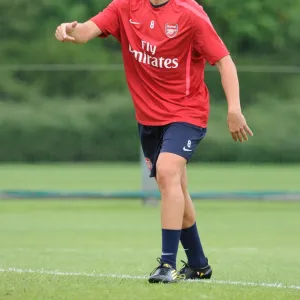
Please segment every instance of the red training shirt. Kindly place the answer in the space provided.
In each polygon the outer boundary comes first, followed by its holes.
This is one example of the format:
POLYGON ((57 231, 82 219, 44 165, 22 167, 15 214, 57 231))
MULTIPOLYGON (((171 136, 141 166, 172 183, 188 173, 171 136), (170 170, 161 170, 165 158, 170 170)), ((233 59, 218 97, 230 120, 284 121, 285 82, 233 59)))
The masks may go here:
POLYGON ((112 35, 121 42, 126 77, 135 108, 137 121, 142 125, 155 126, 165 125, 174 122, 187 122, 202 127, 207 127, 209 112, 209 96, 207 88, 204 82, 204 70, 206 61, 212 65, 229 54, 228 50, 217 34, 202 7, 193 0, 170 0, 166 5, 156 8, 151 5, 150 0, 113 0, 107 8, 91 19, 99 28, 102 33, 101 37, 112 35))

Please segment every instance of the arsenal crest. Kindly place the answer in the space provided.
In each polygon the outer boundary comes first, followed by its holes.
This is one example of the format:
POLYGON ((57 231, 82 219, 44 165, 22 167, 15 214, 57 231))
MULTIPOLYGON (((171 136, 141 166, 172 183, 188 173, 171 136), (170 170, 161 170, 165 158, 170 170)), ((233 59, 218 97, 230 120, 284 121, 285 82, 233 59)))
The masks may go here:
POLYGON ((166 24, 165 27, 165 31, 166 35, 170 38, 174 38, 177 35, 178 31, 178 24, 166 24))

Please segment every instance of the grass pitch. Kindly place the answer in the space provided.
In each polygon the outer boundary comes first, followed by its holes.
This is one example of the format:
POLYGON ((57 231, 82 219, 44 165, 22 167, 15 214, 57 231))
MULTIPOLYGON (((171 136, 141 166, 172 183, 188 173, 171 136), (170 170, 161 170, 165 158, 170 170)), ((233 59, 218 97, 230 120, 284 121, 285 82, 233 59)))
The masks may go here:
MULTIPOLYGON (((141 186, 141 169, 139 164, 107 164, 68 164, 34 165, 0 165, 0 189, 46 189, 78 191, 133 191, 140 190, 141 186)), ((214 164, 194 164, 192 163, 188 165, 189 187, 192 192, 209 191, 242 191, 265 190, 270 191, 274 190, 295 191, 300 191, 300 165, 254 165, 214 164)))
MULTIPOLYGON (((148 285, 147 276, 157 264, 155 259, 160 255, 160 247, 161 241, 159 208, 143 207, 139 201, 92 201, 83 199, 78 201, 56 201, 4 200, 0 201, 0 300, 73 300, 110 299, 114 300, 157 299, 252 299, 300 299, 300 240, 299 236, 300 220, 300 202, 273 202, 245 201, 241 202, 203 201, 195 202, 198 213, 197 220, 203 244, 214 273, 212 282, 182 283, 170 285, 148 285)), ((0 169, 0 181, 2 189, 108 190, 136 190, 140 187, 138 166, 127 165, 13 166, 2 165, 0 169)), ((299 167, 251 166, 190 165, 189 172, 192 191, 253 190, 287 190, 294 191, 299 189, 299 167)), ((180 249, 178 257, 178 267, 180 267, 180 259, 185 259, 184 251, 180 249)))
MULTIPOLYGON (((182 283, 171 285, 149 285, 143 277, 148 275, 157 264, 155 260, 160 254, 159 208, 144 208, 136 201, 106 201, 102 202, 81 200, 76 202, 60 201, 0 201, 0 258, 0 299, 20 299, 24 300, 57 299, 188 299, 300 299, 300 260, 299 255, 300 243, 299 236, 300 220, 299 216, 300 204, 296 203, 222 202, 203 201, 196 204, 198 212, 198 222, 203 243, 214 271, 214 281, 210 283, 182 283), (114 275, 130 275, 129 278, 113 278, 114 275)), ((178 259, 185 259, 185 254, 181 249, 178 259)))

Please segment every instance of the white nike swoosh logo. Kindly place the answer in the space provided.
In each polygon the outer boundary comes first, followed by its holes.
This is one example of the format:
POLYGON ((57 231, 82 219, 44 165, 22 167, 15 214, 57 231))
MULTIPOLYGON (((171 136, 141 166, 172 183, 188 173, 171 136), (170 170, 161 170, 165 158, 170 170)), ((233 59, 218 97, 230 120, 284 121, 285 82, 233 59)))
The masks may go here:
POLYGON ((131 19, 129 20, 131 24, 137 25, 141 25, 140 24, 139 22, 135 22, 131 19))
POLYGON ((183 147, 183 150, 186 151, 194 151, 192 149, 188 149, 185 147, 183 147))

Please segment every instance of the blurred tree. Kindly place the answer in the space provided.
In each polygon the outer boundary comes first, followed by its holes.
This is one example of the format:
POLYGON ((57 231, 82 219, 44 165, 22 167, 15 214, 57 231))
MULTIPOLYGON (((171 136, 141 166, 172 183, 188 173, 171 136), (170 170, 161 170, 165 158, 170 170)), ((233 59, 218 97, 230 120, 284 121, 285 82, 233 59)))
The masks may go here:
MULTIPOLYGON (((59 44, 55 42, 53 34, 57 25, 65 21, 77 20, 82 22, 101 11, 111 1, 107 0, 100 1, 92 0, 87 4, 82 1, 67 0, 63 1, 41 0, 1 0, 0 5, 0 25, 2 29, 0 33, 0 64, 102 64, 121 63, 122 60, 117 42, 111 38, 100 42, 96 40, 86 45, 59 44)), ((239 63, 245 61, 258 64, 262 62, 267 63, 283 64, 290 61, 294 63, 299 62, 298 53, 300 38, 298 31, 300 24, 300 19, 297 12, 300 8, 300 1, 286 0, 284 7, 281 0, 255 0, 244 2, 233 0, 220 1, 214 0, 202 0, 202 4, 210 16, 218 31, 239 63)), ((0 93, 2 100, 23 101, 30 101, 40 93, 50 97, 63 96, 67 99, 76 95, 92 100, 101 98, 101 94, 110 90, 123 92, 126 88, 122 73, 106 72, 104 77, 100 72, 74 72, 66 74, 65 72, 56 72, 54 77, 53 72, 23 72, 14 71, 0 73, 0 93), (32 92, 24 91, 29 84, 32 88, 32 92), (73 84, 69 84, 71 78, 73 84)), ((216 98, 220 98, 222 93, 218 93, 216 98)), ((280 85, 286 85, 285 81, 280 85)))
POLYGON ((259 54, 271 54, 281 52, 286 53, 293 49, 295 50, 300 44, 300 36, 297 31, 300 26, 300 20, 298 12, 300 11, 300 2, 292 0, 280 1, 282 0, 255 0, 247 1, 227 0, 223 1, 213 0, 202 0, 201 2, 213 21, 221 35, 232 50, 242 53, 259 54))
MULTIPOLYGON (((112 38, 100 41, 97 39, 85 45, 61 44, 54 40, 54 29, 62 22, 77 20, 81 23, 96 14, 109 4, 110 0, 92 0, 88 1, 68 0, 61 1, 45 0, 0 0, 0 97, 2 128, 0 139, 1 148, 0 159, 23 160, 56 159, 71 160, 80 157, 84 159, 129 159, 118 153, 102 152, 99 142, 105 135, 122 130, 119 134, 128 144, 128 152, 131 160, 137 157, 131 141, 123 131, 135 135, 136 129, 128 94, 121 96, 127 89, 123 72, 105 71, 57 71, 53 72, 39 71, 25 71, 5 69, 7 65, 42 64, 122 64, 119 44, 112 38), (61 144, 63 151, 57 152, 57 144, 61 144), (36 153, 36 147, 41 147, 41 153, 36 153), (111 119, 120 120, 115 126, 111 119), (79 150, 82 145, 86 146, 85 150, 79 150), (67 142, 66 135, 73 141, 67 142)), ((228 46, 238 65, 282 65, 286 64, 299 65, 300 27, 300 1, 290 0, 253 0, 249 1, 231 0, 200 0, 220 35, 228 46)), ((207 141, 208 160, 245 160, 249 157, 254 160, 268 161, 282 156, 284 161, 299 161, 299 139, 284 138, 286 125, 291 132, 300 114, 300 109, 297 101, 300 90, 300 80, 298 75, 290 75, 243 73, 240 77, 243 105, 250 116, 263 126, 265 134, 259 133, 261 137, 239 157, 232 157, 232 144, 225 144, 223 135, 216 139, 207 141), (278 148, 278 140, 271 137, 280 134, 282 138, 281 142, 285 149, 278 148), (282 100, 288 109, 282 110, 282 100), (278 121, 285 125, 278 128, 278 121), (265 155, 259 156, 263 148, 265 155), (268 139, 275 142, 264 142, 268 139), (218 152, 222 147, 223 153, 218 152)), ((225 103, 219 74, 207 71, 206 79, 211 91, 214 113, 224 117, 225 103)), ((212 131, 219 132, 220 119, 212 121, 212 131)), ((111 144, 107 143, 108 149, 113 148, 111 144)), ((258 124, 256 131, 261 130, 258 124)))
MULTIPOLYGON (((0 2, 0 25, 2 29, 0 33, 0 64, 12 64, 16 65, 25 64, 93 64, 122 63, 116 41, 109 39, 100 43, 96 40, 86 45, 60 44, 54 40, 54 33, 56 26, 62 22, 72 20, 84 21, 96 14, 99 9, 92 14, 92 6, 70 0, 61 2, 48 0, 35 0, 31 1, 23 0, 14 1, 4 0, 0 2), (110 51, 112 43, 114 47, 115 51, 110 51)), ((83 95, 88 99, 99 99, 100 94, 110 90, 122 92, 126 89, 125 85, 118 80, 113 73, 107 76, 91 72, 74 72, 70 73, 60 72, 23 72, 0 72, 0 92, 2 100, 23 101, 32 101, 32 94, 19 91, 29 85, 47 96, 52 97, 56 95, 62 95, 66 98, 83 95), (71 79, 74 84, 69 84, 71 79)))

